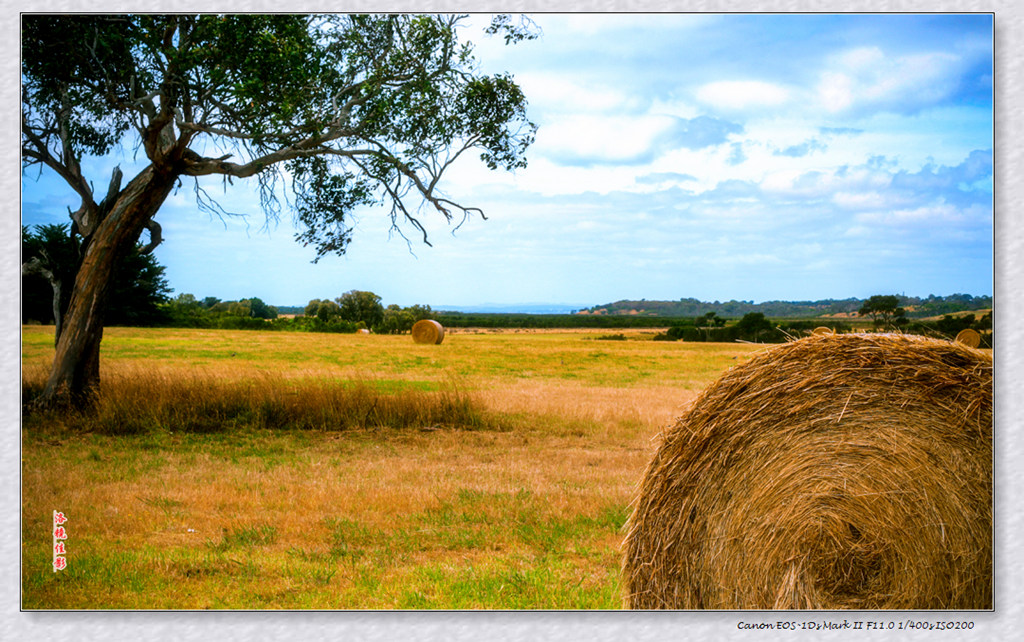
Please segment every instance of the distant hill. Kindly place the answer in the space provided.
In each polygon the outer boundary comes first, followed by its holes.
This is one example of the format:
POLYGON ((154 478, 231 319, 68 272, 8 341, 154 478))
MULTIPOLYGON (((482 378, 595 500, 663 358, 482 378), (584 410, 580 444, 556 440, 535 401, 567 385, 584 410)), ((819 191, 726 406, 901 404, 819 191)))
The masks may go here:
POLYGON ((501 314, 560 315, 573 313, 581 309, 583 305, 553 304, 539 304, 528 303, 524 304, 486 304, 463 306, 436 306, 440 312, 456 313, 501 314))
MULTIPOLYGON (((624 300, 579 310, 576 314, 589 315, 620 315, 662 317, 697 317, 713 312, 724 318, 739 317, 752 312, 759 312, 770 318, 790 318, 856 315, 865 300, 853 298, 839 300, 829 299, 814 301, 770 301, 758 303, 751 301, 704 302, 690 297, 675 301, 624 300)), ((992 307, 992 297, 961 294, 944 296, 930 295, 926 298, 899 296, 901 306, 906 308, 908 318, 921 318, 992 307)))

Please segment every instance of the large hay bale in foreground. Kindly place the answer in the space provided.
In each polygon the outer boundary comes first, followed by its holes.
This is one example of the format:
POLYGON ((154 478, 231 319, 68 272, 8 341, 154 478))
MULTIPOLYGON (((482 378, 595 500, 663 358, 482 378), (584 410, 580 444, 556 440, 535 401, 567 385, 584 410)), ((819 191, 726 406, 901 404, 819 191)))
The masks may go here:
POLYGON ((951 342, 901 335, 822 335, 776 347, 733 369, 704 391, 664 438, 643 479, 624 543, 624 581, 627 607, 649 609, 992 609, 992 362, 990 354, 951 342))
POLYGON ((443 341, 444 335, 444 329, 442 325, 436 321, 427 319, 418 321, 412 326, 411 333, 415 343, 424 344, 439 344, 443 341))

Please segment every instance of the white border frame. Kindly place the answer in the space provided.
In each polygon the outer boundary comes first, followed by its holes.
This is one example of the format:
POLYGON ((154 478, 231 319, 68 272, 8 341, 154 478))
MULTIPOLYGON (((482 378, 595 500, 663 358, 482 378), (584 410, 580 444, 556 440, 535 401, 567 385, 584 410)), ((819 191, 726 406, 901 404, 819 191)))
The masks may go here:
MULTIPOLYGON (((894 633, 836 631, 813 633, 815 639, 1006 640, 1020 636, 1024 578, 1021 548, 1015 544, 1022 533, 1021 489, 1024 467, 1015 464, 1024 456, 1015 418, 1024 416, 1017 369, 1020 365, 1022 331, 1015 323, 1024 317, 1018 286, 1024 242, 1018 204, 1024 200, 1019 176, 1024 173, 1021 148, 1024 102, 1021 40, 1024 36, 1024 5, 1014 0, 925 1, 805 0, 773 1, 740 0, 673 2, 666 0, 520 0, 515 2, 430 0, 395 0, 391 2, 296 0, 286 6, 270 1, 181 0, 152 3, 113 0, 37 2, 3 0, 0 21, 0 101, 0 150, 4 150, 0 187, 11 203, 20 192, 18 113, 20 13, 27 11, 66 12, 196 11, 255 12, 371 11, 576 12, 812 12, 824 13, 889 12, 991 12, 995 14, 995 242, 994 246, 996 351, 996 475, 996 579, 994 612, 957 613, 956 618, 974 620, 976 627, 966 634, 915 631, 894 633)), ((269 639, 414 640, 503 640, 584 639, 589 642, 635 640, 726 639, 730 640, 809 639, 806 632, 739 631, 738 621, 873 619, 939 621, 939 613, 823 613, 781 617, 778 613, 483 612, 20 612, 20 267, 19 263, 20 207, 0 216, 0 301, 4 333, 0 345, 3 373, 0 385, 0 480, 4 504, 0 545, 7 571, 0 585, 0 639, 122 640, 265 640, 269 639)))

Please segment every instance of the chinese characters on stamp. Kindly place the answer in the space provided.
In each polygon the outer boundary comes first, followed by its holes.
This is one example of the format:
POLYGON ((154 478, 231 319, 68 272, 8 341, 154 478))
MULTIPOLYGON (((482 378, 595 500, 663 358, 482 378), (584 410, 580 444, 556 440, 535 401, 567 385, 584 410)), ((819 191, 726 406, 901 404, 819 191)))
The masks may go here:
POLYGON ((61 512, 55 510, 53 513, 53 568, 54 572, 64 570, 67 566, 65 542, 67 538, 67 533, 64 524, 68 521, 66 516, 61 512))

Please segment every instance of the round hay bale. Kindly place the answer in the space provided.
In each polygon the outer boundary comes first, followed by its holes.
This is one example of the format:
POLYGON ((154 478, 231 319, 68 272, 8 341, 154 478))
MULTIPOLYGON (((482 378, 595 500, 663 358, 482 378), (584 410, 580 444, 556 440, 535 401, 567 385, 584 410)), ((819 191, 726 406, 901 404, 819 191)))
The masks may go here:
POLYGON ((981 336, 977 331, 968 328, 959 332, 955 339, 955 341, 972 348, 977 348, 980 344, 981 340, 981 336))
POLYGON ((819 326, 812 331, 812 335, 833 334, 834 330, 832 328, 823 326, 819 326))
POLYGON ((439 344, 443 341, 444 335, 444 329, 442 325, 436 321, 424 319, 416 322, 412 327, 411 331, 414 342, 421 344, 439 344))
POLYGON ((643 609, 992 609, 992 364, 990 354, 947 341, 895 334, 811 336, 770 350, 734 368, 706 389, 673 427, 668 429, 642 481, 625 537, 623 571, 627 607, 643 609))

